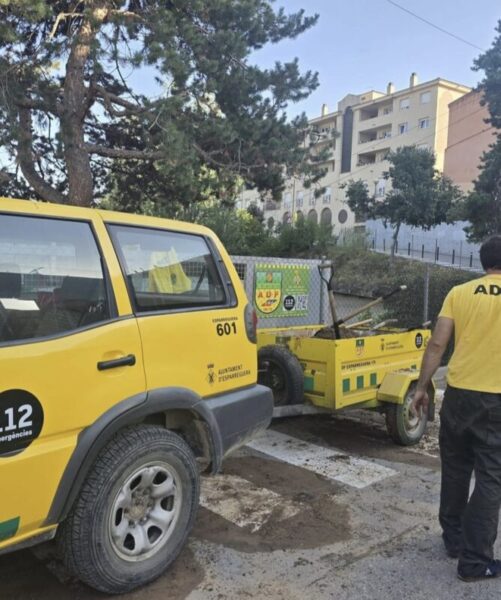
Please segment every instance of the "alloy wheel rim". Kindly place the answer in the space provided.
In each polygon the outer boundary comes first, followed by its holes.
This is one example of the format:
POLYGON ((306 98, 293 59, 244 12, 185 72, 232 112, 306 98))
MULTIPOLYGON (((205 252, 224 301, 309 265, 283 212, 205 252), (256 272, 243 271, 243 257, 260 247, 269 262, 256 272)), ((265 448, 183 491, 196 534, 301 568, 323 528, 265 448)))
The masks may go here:
POLYGON ((119 557, 130 562, 136 562, 144 560, 159 552, 166 544, 175 528, 181 510, 182 498, 179 475, 171 465, 161 462, 155 462, 138 468, 128 477, 115 496, 109 516, 109 536, 112 548, 119 557))

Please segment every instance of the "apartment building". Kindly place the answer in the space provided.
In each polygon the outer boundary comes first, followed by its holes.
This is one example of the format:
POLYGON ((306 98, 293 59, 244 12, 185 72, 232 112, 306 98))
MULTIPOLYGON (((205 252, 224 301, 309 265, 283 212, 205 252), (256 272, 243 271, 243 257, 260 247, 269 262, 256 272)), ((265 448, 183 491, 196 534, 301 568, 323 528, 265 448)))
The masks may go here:
POLYGON ((450 113, 448 132, 448 142, 445 154, 444 173, 449 177, 466 192, 470 191, 473 187, 473 180, 477 178, 479 171, 480 159, 483 154, 496 139, 496 132, 493 126, 485 122, 489 115, 487 106, 481 104, 481 93, 473 91, 450 103, 449 107, 450 113))
MULTIPOLYGON (((471 91, 468 87, 439 78, 420 84, 414 72, 407 88, 397 91, 392 83, 388 84, 386 93, 373 90, 360 94, 349 94, 339 101, 335 112, 329 112, 326 105, 322 106, 321 115, 309 121, 314 131, 313 141, 319 148, 326 143, 334 130, 337 134, 331 160, 326 164, 327 174, 318 185, 326 190, 319 198, 315 198, 314 190, 304 188, 300 179, 296 178, 288 180, 281 202, 264 201, 265 216, 270 226, 279 222, 290 222, 300 215, 315 221, 333 224, 336 231, 356 225, 355 217, 345 203, 345 194, 342 184, 354 179, 366 181, 369 188, 376 196, 383 197, 387 193, 389 184, 382 176, 389 166, 387 158, 389 152, 403 146, 412 145, 429 148, 435 153, 437 169, 443 170, 445 150, 447 145, 449 116, 449 104, 471 91)), ((260 205, 261 200, 256 192, 245 191, 239 200, 239 207, 246 208, 251 202, 260 205)))

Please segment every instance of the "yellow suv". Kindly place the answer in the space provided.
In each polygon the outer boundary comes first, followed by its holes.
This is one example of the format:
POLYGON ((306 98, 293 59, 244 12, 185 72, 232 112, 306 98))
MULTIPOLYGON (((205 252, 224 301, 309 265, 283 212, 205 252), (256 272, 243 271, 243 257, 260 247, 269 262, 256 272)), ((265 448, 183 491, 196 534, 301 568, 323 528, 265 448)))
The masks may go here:
POLYGON ((160 575, 178 554, 191 529, 198 504, 200 470, 218 471, 224 456, 270 424, 273 397, 268 389, 257 384, 257 362, 254 312, 225 249, 211 231, 201 226, 163 219, 10 199, 0 199, 0 476, 2 491, 0 506, 0 554, 56 537, 62 557, 70 571, 93 588, 110 593, 121 593, 147 583, 160 575))

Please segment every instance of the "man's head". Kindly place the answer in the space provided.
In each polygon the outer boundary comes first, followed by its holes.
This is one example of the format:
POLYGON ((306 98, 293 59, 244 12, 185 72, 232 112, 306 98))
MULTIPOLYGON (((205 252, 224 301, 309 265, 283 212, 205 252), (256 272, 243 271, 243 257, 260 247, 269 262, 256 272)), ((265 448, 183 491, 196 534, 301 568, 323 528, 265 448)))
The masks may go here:
POLYGON ((494 235, 488 239, 481 245, 480 252, 480 259, 482 266, 485 271, 493 270, 497 270, 501 271, 501 235, 494 235))

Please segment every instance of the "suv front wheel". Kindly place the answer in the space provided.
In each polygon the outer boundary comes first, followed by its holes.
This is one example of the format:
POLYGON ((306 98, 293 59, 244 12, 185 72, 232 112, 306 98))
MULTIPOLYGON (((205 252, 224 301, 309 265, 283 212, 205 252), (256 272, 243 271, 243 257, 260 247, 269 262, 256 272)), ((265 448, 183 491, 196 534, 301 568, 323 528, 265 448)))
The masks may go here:
POLYGON ((59 548, 68 570, 90 586, 100 591, 113 594, 127 592, 154 580, 176 559, 193 525, 199 500, 199 475, 195 458, 189 446, 177 435, 160 427, 148 425, 140 425, 122 430, 105 447, 94 464, 67 519, 62 523, 58 532, 59 548))

